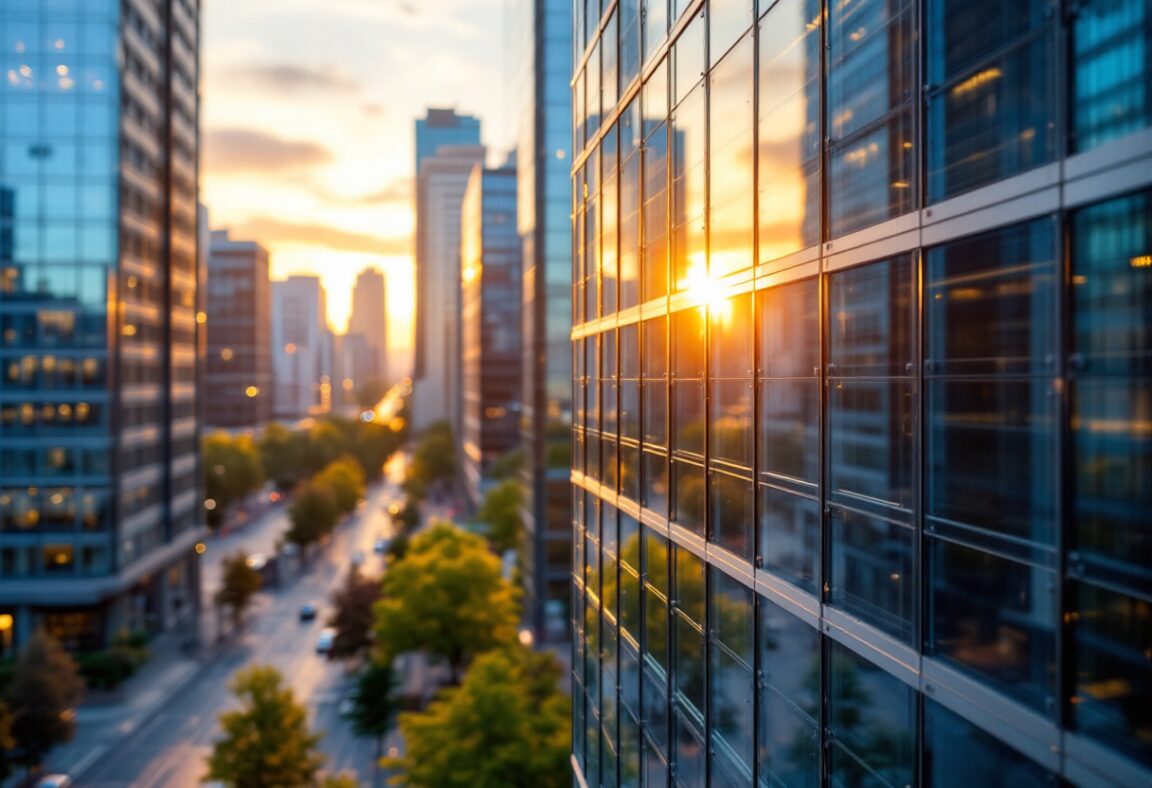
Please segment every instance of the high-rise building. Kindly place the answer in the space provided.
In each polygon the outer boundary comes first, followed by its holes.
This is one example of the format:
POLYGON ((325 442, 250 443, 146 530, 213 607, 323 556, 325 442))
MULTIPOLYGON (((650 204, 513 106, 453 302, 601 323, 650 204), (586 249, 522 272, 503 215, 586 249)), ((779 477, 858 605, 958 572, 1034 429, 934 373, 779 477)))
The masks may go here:
POLYGON ((456 435, 460 434, 461 409, 460 386, 460 206, 469 176, 474 166, 484 163, 484 148, 478 145, 445 145, 420 162, 417 178, 416 203, 417 238, 416 267, 417 310, 416 315, 416 367, 411 408, 414 427, 419 430, 440 419, 452 423, 456 435))
POLYGON ((1088 0, 1068 6, 964 0, 649 1, 575 4, 574 199, 574 761, 581 785, 1148 785, 1152 779, 1152 529, 1152 365, 1152 9, 1140 0, 1088 0))
POLYGON ((365 336, 357 333, 348 333, 334 336, 333 340, 335 372, 332 376, 333 393, 340 392, 339 397, 334 402, 346 405, 353 405, 359 402, 360 392, 365 384, 375 379, 376 357, 365 336))
POLYGON ((198 2, 194 0, 130 0, 85 6, 83 13, 52 3, 9 4, 2 14, 5 65, 0 98, 0 320, 0 654, 6 657, 40 626, 72 648, 97 649, 124 629, 156 630, 181 625, 199 609, 199 572, 194 546, 202 531, 197 409, 197 320, 198 2))
POLYGON ((284 280, 271 282, 272 304, 271 348, 273 377, 273 414, 277 419, 297 419, 329 411, 331 407, 331 376, 333 369, 332 335, 327 326, 325 290, 317 276, 295 275, 284 280))
POLYGON ((249 427, 265 423, 272 417, 271 306, 268 252, 257 242, 230 239, 227 229, 211 232, 207 279, 206 313, 207 317, 207 355, 203 387, 206 425, 216 427, 249 427))
POLYGON ((491 479, 491 464, 518 447, 522 386, 521 330, 521 246, 516 226, 517 184, 515 167, 511 163, 500 169, 486 169, 477 164, 471 174, 462 203, 461 287, 462 293, 462 430, 460 438, 465 488, 473 505, 479 505, 491 479))
POLYGON ((352 293, 352 307, 347 334, 359 334, 368 347, 367 363, 358 370, 361 377, 356 380, 357 386, 374 381, 387 383, 386 287, 384 274, 373 268, 368 268, 358 274, 352 293))
POLYGON ((570 349, 572 260, 570 173, 571 159, 571 89, 569 83, 573 4, 551 0, 533 0, 517 4, 513 39, 521 59, 514 74, 518 96, 518 228, 523 244, 523 410, 521 421, 525 490, 525 607, 538 640, 567 640, 570 609, 571 535, 570 439, 572 358, 570 349))

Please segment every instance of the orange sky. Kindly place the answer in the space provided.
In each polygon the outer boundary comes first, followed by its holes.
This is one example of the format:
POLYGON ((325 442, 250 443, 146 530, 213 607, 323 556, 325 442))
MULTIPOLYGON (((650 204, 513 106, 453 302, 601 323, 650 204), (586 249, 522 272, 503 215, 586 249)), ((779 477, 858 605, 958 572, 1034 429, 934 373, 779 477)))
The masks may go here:
POLYGON ((512 143, 515 124, 509 109, 515 96, 505 76, 510 66, 502 45, 510 0, 210 0, 205 3, 202 90, 202 194, 213 228, 230 227, 234 239, 259 241, 271 251, 273 279, 299 273, 320 275, 327 291, 329 322, 338 333, 347 325, 351 287, 358 272, 371 264, 387 275, 390 346, 401 359, 410 350, 413 306, 412 245, 413 123, 426 106, 448 106, 481 117, 484 140, 496 161, 512 143))

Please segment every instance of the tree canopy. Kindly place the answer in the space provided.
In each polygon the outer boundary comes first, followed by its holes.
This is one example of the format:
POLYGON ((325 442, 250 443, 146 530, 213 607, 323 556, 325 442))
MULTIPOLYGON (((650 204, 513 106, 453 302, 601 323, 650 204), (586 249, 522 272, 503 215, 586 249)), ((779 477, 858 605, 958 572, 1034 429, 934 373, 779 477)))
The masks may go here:
POLYGON ((302 550, 315 543, 333 530, 339 518, 340 514, 331 486, 313 479, 301 484, 296 490, 289 512, 290 526, 285 535, 288 541, 297 544, 302 550))
POLYGON ((487 525, 488 538, 494 549, 500 552, 517 549, 520 545, 523 528, 523 522, 520 509, 523 503, 523 488, 517 480, 507 480, 489 490, 477 512, 476 516, 479 521, 487 525))
POLYGON ((215 504, 207 510, 207 522, 214 528, 222 522, 228 508, 259 489, 263 484, 265 479, 260 455, 250 437, 242 436, 234 438, 227 433, 220 432, 206 435, 202 442, 202 465, 204 470, 205 496, 215 504))
POLYGON ((327 486, 332 493, 334 502, 341 513, 349 513, 354 510, 365 492, 365 475, 357 460, 349 455, 345 455, 327 464, 313 479, 317 483, 327 486))
POLYGON ((238 673, 230 685, 233 692, 242 702, 241 708, 219 714, 219 720, 225 736, 215 742, 204 780, 217 780, 230 785, 248 788, 284 788, 313 785, 325 758, 315 750, 322 736, 308 731, 305 708, 296 701, 292 689, 284 686, 281 674, 271 666, 253 666, 238 673))
POLYGON ((82 696, 84 685, 75 662, 58 641, 43 631, 38 631, 29 640, 18 656, 7 698, 13 712, 11 732, 20 750, 20 762, 30 766, 37 766, 54 746, 70 741, 75 733, 75 719, 74 708, 82 696))
POLYGON ((238 627, 243 621, 244 615, 254 596, 262 588, 262 578, 260 573, 248 564, 248 556, 240 550, 222 561, 221 586, 216 593, 216 601, 218 605, 229 608, 233 626, 238 627))
POLYGON ((362 575, 353 567, 349 572, 345 582, 333 595, 334 612, 327 623, 337 631, 329 655, 334 658, 351 658, 360 654, 370 646, 374 620, 373 607, 381 595, 381 579, 362 575))
POLYGON ((407 469, 405 488, 413 498, 423 498, 429 487, 439 482, 446 482, 452 479, 456 473, 457 468, 455 444, 451 427, 447 421, 435 422, 424 430, 413 452, 407 469))
POLYGON ((382 598, 376 605, 376 644, 383 662, 388 663, 398 653, 421 650, 448 660, 454 682, 462 668, 474 655, 515 642, 519 610, 517 590, 502 576, 500 560, 489 551, 483 539, 442 520, 411 539, 406 555, 392 565, 384 577, 382 598))
POLYGON ((492 651, 476 658, 461 686, 448 689, 423 712, 400 714, 398 723, 406 745, 402 756, 385 760, 385 765, 396 772, 402 783, 413 788, 561 788, 571 783, 569 760, 570 734, 570 699, 560 689, 561 668, 551 654, 533 652, 518 645, 505 650, 492 651))

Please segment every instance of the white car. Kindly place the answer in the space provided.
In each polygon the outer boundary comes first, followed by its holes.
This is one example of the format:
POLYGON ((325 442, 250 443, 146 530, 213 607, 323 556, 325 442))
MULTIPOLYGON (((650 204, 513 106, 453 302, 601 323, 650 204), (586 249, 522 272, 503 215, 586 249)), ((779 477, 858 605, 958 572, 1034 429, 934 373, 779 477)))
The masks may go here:
POLYGON ((328 627, 321 630, 317 638, 316 645, 316 653, 322 655, 329 655, 333 647, 336 634, 336 630, 332 628, 328 627))

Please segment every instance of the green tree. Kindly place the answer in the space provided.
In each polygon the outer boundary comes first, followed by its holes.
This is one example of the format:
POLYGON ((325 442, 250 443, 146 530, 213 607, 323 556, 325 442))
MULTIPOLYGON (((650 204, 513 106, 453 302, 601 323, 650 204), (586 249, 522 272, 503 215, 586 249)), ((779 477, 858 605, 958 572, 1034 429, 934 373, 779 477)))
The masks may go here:
POLYGON ((239 627, 243 622, 244 616, 254 596, 262 588, 262 578, 259 572, 248 564, 248 556, 243 551, 238 551, 231 556, 225 557, 222 563, 221 585, 215 596, 217 605, 229 608, 233 627, 239 627))
POLYGON ((339 518, 339 510, 331 487, 313 479, 302 484, 298 487, 289 510, 290 527, 285 535, 287 540, 298 545, 302 552, 333 530, 339 518))
POLYGON ((524 467, 525 455, 522 449, 517 448, 507 451, 494 461, 488 474, 493 480, 504 481, 515 479, 524 467))
POLYGON ((502 577, 500 560, 489 551, 483 539, 446 522, 438 522, 426 531, 412 538, 406 556, 393 564, 384 576, 382 598, 376 605, 376 642, 383 663, 388 664, 396 654, 420 650, 445 659, 451 669, 452 682, 456 683, 461 668, 475 655, 514 642, 519 611, 517 590, 502 577))
POLYGON ((314 474, 339 457, 344 453, 348 444, 348 437, 345 430, 341 428, 341 420, 332 418, 314 423, 308 430, 304 463, 308 472, 314 474))
POLYGON ((19 655, 6 699, 12 711, 11 732, 19 751, 19 762, 29 767, 38 767, 48 752, 56 745, 70 741, 75 733, 75 717, 74 708, 82 696, 84 685, 76 663, 56 639, 41 630, 30 638, 19 655))
POLYGON ((265 427, 257 443, 257 447, 266 477, 270 479, 282 490, 289 490, 310 472, 305 467, 305 456, 307 444, 307 436, 300 431, 293 431, 278 423, 272 423, 265 427))
POLYGON ((204 470, 206 498, 212 500, 215 505, 206 512, 209 526, 216 527, 221 523, 229 507, 259 489, 265 480, 259 453, 250 438, 243 436, 234 438, 226 433, 220 432, 205 436, 202 442, 202 463, 204 470))
POLYGON ((353 511, 365 493, 365 480, 364 473, 356 459, 346 455, 329 463, 314 477, 314 481, 327 487, 331 490, 338 510, 342 513, 349 513, 353 511))
POLYGON ((219 714, 219 720, 225 736, 215 742, 204 780, 217 780, 238 788, 289 788, 312 785, 325 758, 315 750, 322 736, 308 731, 305 707, 296 702, 292 688, 284 686, 281 674, 271 666, 253 666, 238 673, 230 685, 231 690, 242 702, 241 708, 219 714))
POLYGON ((405 489, 414 497, 421 498, 428 487, 438 482, 448 482, 455 476, 457 468, 455 446, 451 426, 446 422, 438 422, 426 428, 413 452, 412 458, 408 465, 405 489))
POLYGON ((523 503, 523 489, 518 481, 510 480, 501 483, 488 491, 476 515, 477 519, 487 525, 488 538, 494 549, 499 552, 516 549, 520 544, 523 528, 523 523, 520 510, 523 503))
POLYGON ((570 744, 570 699, 559 689, 562 670, 552 655, 535 653, 517 645, 509 650, 494 651, 477 658, 460 687, 446 690, 424 712, 400 714, 399 727, 405 742, 405 755, 383 761, 387 767, 396 771, 400 782, 413 788, 561 788, 571 783, 568 756, 570 744))
POLYGON ((374 738, 376 746, 376 761, 381 757, 384 738, 390 728, 399 704, 395 696, 396 678, 391 666, 372 663, 360 675, 357 682, 357 688, 349 715, 355 735, 374 738))
POLYGON ((334 611, 327 624, 337 630, 330 653, 333 658, 344 659, 356 657, 371 645, 374 619, 373 608, 381 595, 381 582, 379 578, 361 576, 354 566, 348 573, 345 584, 334 592, 332 598, 334 611))

